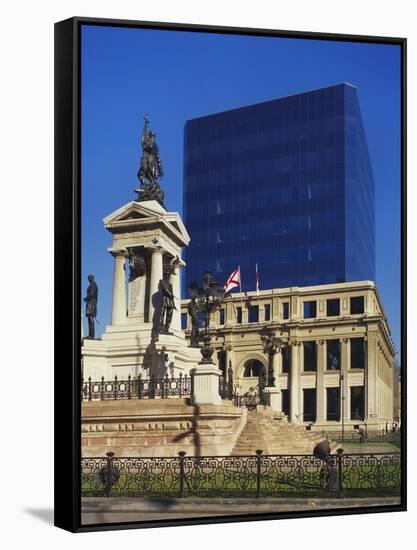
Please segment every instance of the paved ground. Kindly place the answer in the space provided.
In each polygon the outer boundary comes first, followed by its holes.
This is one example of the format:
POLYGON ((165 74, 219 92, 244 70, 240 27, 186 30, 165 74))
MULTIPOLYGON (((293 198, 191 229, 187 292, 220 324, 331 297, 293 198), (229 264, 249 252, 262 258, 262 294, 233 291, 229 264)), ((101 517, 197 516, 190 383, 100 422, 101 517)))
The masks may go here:
POLYGON ((377 453, 386 452, 391 453, 396 452, 400 452, 400 449, 396 446, 388 442, 375 442, 369 443, 349 442, 345 441, 342 446, 342 444, 340 444, 346 454, 353 453, 377 453))
POLYGON ((306 511, 342 508, 362 507, 400 504, 400 497, 395 497, 352 499, 275 498, 253 499, 208 499, 192 497, 184 499, 118 498, 103 498, 90 497, 82 499, 82 525, 88 525, 102 523, 113 523, 196 518, 222 516, 234 516, 255 513, 268 513, 306 511))

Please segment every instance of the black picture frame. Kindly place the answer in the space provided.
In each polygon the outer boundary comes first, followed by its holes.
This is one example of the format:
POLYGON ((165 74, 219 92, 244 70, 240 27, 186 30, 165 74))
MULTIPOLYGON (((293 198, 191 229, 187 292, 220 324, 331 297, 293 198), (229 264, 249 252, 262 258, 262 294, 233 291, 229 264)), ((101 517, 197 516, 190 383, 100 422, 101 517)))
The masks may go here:
POLYGON ((407 40, 402 38, 246 28, 78 17, 55 23, 55 526, 73 532, 78 532, 183 525, 207 524, 332 515, 405 511, 407 499, 406 470, 407 442, 407 418, 406 395, 407 365, 406 327, 407 307, 406 209, 407 125, 406 115, 407 87, 407 40), (81 496, 80 477, 81 437, 80 368, 81 354, 79 337, 81 328, 80 248, 81 244, 80 211, 80 191, 81 181, 80 162, 82 145, 80 135, 81 100, 80 91, 81 80, 80 71, 81 54, 80 41, 80 25, 112 26, 160 30, 180 30, 195 33, 219 33, 334 41, 363 42, 378 44, 393 44, 401 46, 401 300, 401 343, 402 359, 401 374, 402 386, 401 399, 402 481, 401 504, 393 506, 358 507, 351 509, 341 509, 275 513, 189 519, 123 523, 86 526, 81 524, 81 496))

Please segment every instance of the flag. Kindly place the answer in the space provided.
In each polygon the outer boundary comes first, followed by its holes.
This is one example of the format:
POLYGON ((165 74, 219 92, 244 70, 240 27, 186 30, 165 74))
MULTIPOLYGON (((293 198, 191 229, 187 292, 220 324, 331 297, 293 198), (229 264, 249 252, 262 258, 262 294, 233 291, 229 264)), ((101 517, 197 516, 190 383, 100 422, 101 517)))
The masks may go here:
POLYGON ((259 276, 258 265, 256 262, 256 291, 259 296, 259 276))
POLYGON ((240 266, 238 266, 232 273, 229 277, 224 287, 225 293, 229 292, 229 291, 238 286, 239 286, 240 289, 241 287, 240 266))

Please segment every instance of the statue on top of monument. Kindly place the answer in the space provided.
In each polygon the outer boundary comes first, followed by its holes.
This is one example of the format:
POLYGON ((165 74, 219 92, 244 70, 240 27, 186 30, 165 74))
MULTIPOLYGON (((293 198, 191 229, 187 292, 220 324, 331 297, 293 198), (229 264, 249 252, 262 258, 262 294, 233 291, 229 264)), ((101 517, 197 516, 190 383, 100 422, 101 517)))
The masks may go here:
POLYGON ((89 285, 87 289, 87 293, 84 299, 86 303, 86 315, 88 322, 89 333, 87 338, 91 339, 95 339, 95 324, 97 313, 98 289, 95 279, 94 275, 90 274, 88 277, 89 285))
POLYGON ((144 121, 144 126, 141 140, 142 152, 140 163, 140 167, 137 176, 140 182, 140 187, 134 191, 138 193, 138 201, 156 200, 163 206, 164 194, 159 184, 158 179, 163 177, 163 169, 158 146, 156 142, 156 136, 155 132, 149 129, 149 118, 145 114, 144 121))

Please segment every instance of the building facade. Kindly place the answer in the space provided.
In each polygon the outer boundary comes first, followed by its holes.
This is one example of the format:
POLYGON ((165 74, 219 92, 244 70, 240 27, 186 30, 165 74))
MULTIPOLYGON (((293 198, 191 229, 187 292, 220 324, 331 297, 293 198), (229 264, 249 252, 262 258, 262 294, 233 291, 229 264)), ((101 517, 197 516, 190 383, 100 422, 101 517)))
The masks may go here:
MULTIPOLYGON (((268 362, 261 342, 261 330, 268 327, 280 341, 279 352, 274 355, 275 384, 280 391, 279 398, 282 411, 287 414, 290 421, 311 426, 313 430, 340 430, 342 426, 348 430, 360 426, 370 430, 392 428, 394 411, 394 351, 389 328, 377 290, 373 282, 363 281, 304 287, 295 287, 244 293, 236 293, 226 300, 223 308, 214 314, 211 322, 212 340, 218 365, 225 375, 229 364, 233 370, 234 391, 241 395, 257 389, 260 374, 265 376, 268 362)), ((182 324, 186 331, 186 338, 190 337, 191 321, 187 313, 187 299, 182 304, 182 324)))
POLYGON ((243 291, 255 289, 255 263, 259 265, 261 288, 279 288, 333 283, 340 281, 375 280, 374 183, 356 87, 348 84, 340 84, 190 120, 186 123, 184 145, 184 221, 192 240, 186 252, 185 288, 194 280, 199 280, 204 270, 211 270, 220 283, 237 267, 241 266, 243 291))

